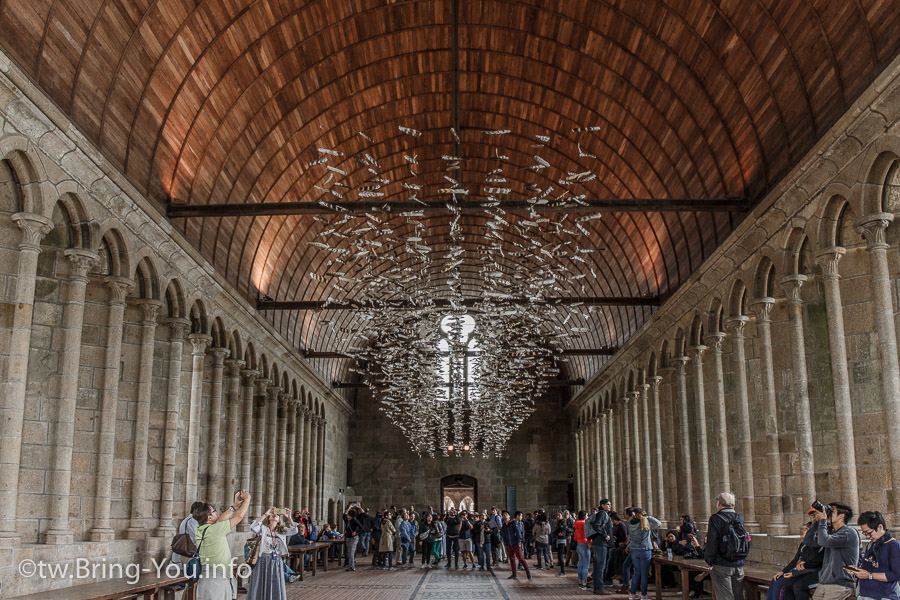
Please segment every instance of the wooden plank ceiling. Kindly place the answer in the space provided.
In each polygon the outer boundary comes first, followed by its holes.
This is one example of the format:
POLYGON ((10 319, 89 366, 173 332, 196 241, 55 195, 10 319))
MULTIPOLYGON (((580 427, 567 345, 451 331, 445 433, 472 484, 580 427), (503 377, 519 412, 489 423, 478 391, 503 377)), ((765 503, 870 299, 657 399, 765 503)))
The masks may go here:
MULTIPOLYGON (((504 142, 513 162, 532 157, 536 134, 568 139, 596 158, 579 157, 574 144, 549 143, 543 151, 550 163, 591 169, 598 177, 584 188, 596 198, 759 198, 789 170, 897 53, 900 34, 898 0, 608 0, 323 0, 297 1, 6 0, 0 3, 0 44, 116 166, 162 210, 171 198, 191 205, 315 201, 321 173, 310 168, 320 146, 345 152, 338 164, 354 186, 370 176, 352 157, 367 151, 377 158, 397 200, 410 172, 402 154, 418 154, 422 198, 432 199, 447 170, 440 157, 458 152, 468 159, 457 172, 462 186, 479 186, 497 146, 481 130, 511 129, 504 142), (398 133, 399 124, 424 131, 417 139, 398 133), (461 142, 456 147, 449 128, 458 122, 461 142), (585 126, 596 129, 576 136, 572 129, 585 126)), ((620 212, 589 222, 596 246, 607 249, 591 256, 598 276, 580 296, 666 296, 677 288, 735 227, 743 215, 726 212, 620 212)), ((175 223, 215 266, 252 303, 262 293, 278 300, 320 300, 332 293, 307 273, 322 269, 327 257, 308 244, 324 227, 308 215, 178 219, 175 223)), ((315 327, 319 319, 330 318, 338 328, 352 322, 354 312, 281 311, 264 313, 287 339, 302 347, 332 353, 346 350, 329 327, 315 327)), ((584 349, 621 345, 653 312, 649 306, 609 306, 598 312, 592 332, 581 339, 584 349)), ((521 169, 508 174, 519 197, 527 182, 550 185, 561 174, 551 169, 540 174, 521 169)), ((606 357, 573 357, 564 378, 590 377, 606 357)), ((426 243, 440 245, 448 231, 449 216, 429 213, 426 243)), ((347 360, 322 359, 315 364, 328 379, 343 379, 347 360)), ((463 265, 466 294, 479 295, 478 272, 463 265)), ((479 220, 464 216, 471 245, 478 239, 479 220)))

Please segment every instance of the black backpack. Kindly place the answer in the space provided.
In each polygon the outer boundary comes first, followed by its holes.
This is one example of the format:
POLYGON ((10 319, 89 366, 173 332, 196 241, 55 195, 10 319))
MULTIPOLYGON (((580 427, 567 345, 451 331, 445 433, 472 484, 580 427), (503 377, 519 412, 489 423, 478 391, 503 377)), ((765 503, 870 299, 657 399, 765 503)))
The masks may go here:
POLYGON ((749 554, 750 544, 749 536, 745 529, 741 519, 736 516, 732 519, 728 519, 723 515, 719 515, 725 522, 726 526, 722 533, 718 549, 718 553, 729 562, 734 562, 745 560, 749 554))

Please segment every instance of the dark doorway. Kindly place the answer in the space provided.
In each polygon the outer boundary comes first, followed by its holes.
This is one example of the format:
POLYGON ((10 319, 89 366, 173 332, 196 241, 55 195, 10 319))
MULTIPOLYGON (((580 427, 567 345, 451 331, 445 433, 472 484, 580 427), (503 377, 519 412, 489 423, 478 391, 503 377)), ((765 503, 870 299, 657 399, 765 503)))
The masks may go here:
POLYGON ((451 507, 457 509, 478 510, 477 485, 477 480, 473 477, 467 475, 457 474, 445 476, 441 480, 441 499, 439 505, 444 512, 451 507))

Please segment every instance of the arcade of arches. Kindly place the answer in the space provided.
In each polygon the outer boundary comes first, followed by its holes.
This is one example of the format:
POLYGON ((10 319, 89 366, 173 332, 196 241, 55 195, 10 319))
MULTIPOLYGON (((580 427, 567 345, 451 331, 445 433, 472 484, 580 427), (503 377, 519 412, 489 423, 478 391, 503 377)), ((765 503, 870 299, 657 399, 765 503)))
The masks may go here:
MULTIPOLYGON (((289 242, 314 227, 288 215, 284 232, 268 230, 269 217, 208 219, 218 225, 176 222, 163 216, 166 180, 209 203, 229 180, 243 199, 271 188, 286 196, 306 158, 232 157, 186 181, 193 145, 229 132, 207 123, 181 140, 153 119, 185 120, 182 107, 156 106, 152 89, 141 101, 128 85, 111 86, 109 106, 134 105, 134 132, 119 113, 100 118, 87 108, 103 104, 93 85, 67 91, 65 70, 102 73, 106 58, 48 61, 35 55, 69 38, 55 29, 42 38, 14 19, 14 36, 0 37, 0 380, 0 580, 7 595, 43 590, 57 583, 16 574, 22 558, 62 564, 77 556, 143 563, 165 556, 175 527, 195 498, 227 506, 235 488, 252 491, 254 517, 270 504, 310 509, 316 520, 338 522, 343 501, 357 497, 368 507, 474 502, 480 508, 513 504, 520 509, 595 505, 605 496, 618 508, 637 503, 669 524, 684 512, 704 520, 718 491, 733 490, 753 534, 758 563, 784 564, 797 546, 793 533, 813 498, 844 500, 856 510, 879 509, 900 525, 900 230, 900 74, 897 41, 871 32, 871 60, 842 63, 844 103, 823 100, 803 85, 810 116, 785 139, 776 134, 782 119, 742 103, 752 127, 729 122, 729 143, 690 146, 684 139, 705 137, 689 118, 673 116, 688 133, 667 122, 674 151, 642 129, 623 116, 612 135, 638 127, 634 140, 612 143, 630 163, 603 189, 623 196, 744 195, 754 200, 746 213, 694 213, 682 219, 670 211, 609 219, 600 235, 615 255, 604 264, 609 279, 635 299, 657 294, 662 304, 613 305, 597 312, 598 325, 561 368, 560 380, 510 438, 506 455, 488 460, 460 453, 420 459, 360 384, 334 385, 351 373, 333 342, 310 309, 261 314, 251 300, 264 280, 284 283, 285 294, 319 299, 307 274, 319 266, 289 242), (441 479, 459 474, 478 483, 455 497, 441 479), (671 162, 696 150, 700 166, 671 162), (745 153, 739 139, 755 136, 759 146, 745 153), (147 134, 159 142, 152 151, 136 142, 147 134), (304 355, 316 342, 323 365, 304 355), (256 261, 264 239, 270 254, 256 261), (241 174, 217 178, 228 166, 241 174)), ((10 28, 9 3, 0 3, 0 35, 10 28)), ((871 20, 894 34, 900 30, 873 8, 871 20)), ((293 133, 278 130, 273 145, 291 146, 293 133)), ((612 284, 600 282, 593 296, 610 296, 612 284)), ((415 11, 420 2, 398 2, 395 11, 415 11)), ((245 536, 237 532, 230 539, 236 554, 245 536)), ((203 68, 225 52, 204 53, 203 68)), ((529 137, 518 154, 534 155, 529 137)), ((578 88, 583 81, 560 80, 559 86, 578 88)), ((271 111, 246 109, 262 120, 271 111)), ((121 61, 135 69, 141 57, 121 61)), ((668 98, 677 114, 682 99, 668 98)))

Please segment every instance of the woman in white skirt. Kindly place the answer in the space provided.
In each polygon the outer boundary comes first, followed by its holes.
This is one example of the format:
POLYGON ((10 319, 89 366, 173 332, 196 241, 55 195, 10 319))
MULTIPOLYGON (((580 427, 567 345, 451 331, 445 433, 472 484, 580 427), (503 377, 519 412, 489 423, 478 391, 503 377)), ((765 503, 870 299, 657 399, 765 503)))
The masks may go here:
POLYGON ((261 536, 260 543, 259 558, 251 573, 247 589, 247 600, 286 600, 286 592, 283 560, 282 556, 288 555, 287 538, 296 534, 298 529, 292 519, 290 509, 284 512, 290 526, 286 528, 273 506, 258 520, 251 523, 251 531, 261 536))

